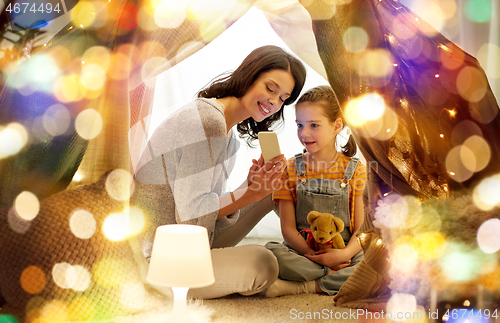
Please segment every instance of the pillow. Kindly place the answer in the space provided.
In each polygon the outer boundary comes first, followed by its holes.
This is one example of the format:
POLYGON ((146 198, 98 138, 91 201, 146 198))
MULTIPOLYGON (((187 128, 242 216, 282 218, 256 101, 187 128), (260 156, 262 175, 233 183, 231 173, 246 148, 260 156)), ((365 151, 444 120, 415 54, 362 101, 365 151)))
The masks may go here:
POLYGON ((128 201, 120 201, 111 197, 106 188, 107 173, 100 178, 98 182, 70 190, 60 192, 40 202, 39 211, 34 219, 28 221, 20 217, 23 211, 19 208, 4 209, 0 211, 0 289, 6 304, 1 308, 0 313, 13 315, 20 321, 30 322, 36 319, 46 322, 86 321, 104 319, 147 311, 160 305, 163 299, 161 295, 143 283, 147 265, 138 242, 134 236, 124 236, 127 232, 126 225, 131 217, 123 213, 127 206, 128 201))

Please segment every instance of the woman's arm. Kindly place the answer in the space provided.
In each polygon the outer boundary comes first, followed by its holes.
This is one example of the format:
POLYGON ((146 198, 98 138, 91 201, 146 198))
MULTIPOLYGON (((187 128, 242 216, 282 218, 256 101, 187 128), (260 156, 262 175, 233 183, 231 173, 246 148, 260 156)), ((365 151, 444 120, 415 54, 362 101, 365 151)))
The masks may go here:
POLYGON ((364 210, 364 206, 362 198, 363 196, 359 195, 354 197, 354 228, 352 228, 352 235, 347 245, 344 249, 330 249, 319 251, 314 255, 306 255, 307 258, 319 264, 327 266, 331 268, 343 263, 350 261, 361 249, 361 246, 355 234, 363 222, 364 210))
POLYGON ((295 208, 293 201, 289 200, 279 200, 279 208, 281 228, 282 234, 286 243, 287 242, 294 250, 296 250, 299 254, 304 255, 308 254, 312 255, 314 254, 314 250, 310 248, 305 240, 299 233, 296 227, 295 208))
POLYGON ((218 218, 221 218, 231 214, 253 202, 257 202, 273 192, 273 188, 278 186, 274 184, 281 178, 286 160, 283 154, 264 164, 262 156, 258 160, 260 161, 253 160, 249 172, 247 179, 240 187, 230 194, 219 197, 220 208, 218 218))

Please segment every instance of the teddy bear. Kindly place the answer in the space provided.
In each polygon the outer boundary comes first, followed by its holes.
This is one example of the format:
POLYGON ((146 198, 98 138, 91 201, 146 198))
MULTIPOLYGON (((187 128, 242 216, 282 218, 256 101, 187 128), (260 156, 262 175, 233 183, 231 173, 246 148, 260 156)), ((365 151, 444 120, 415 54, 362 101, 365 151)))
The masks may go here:
POLYGON ((310 225, 310 229, 305 229, 300 231, 305 233, 305 238, 309 246, 315 251, 327 249, 341 249, 345 248, 344 240, 340 234, 344 229, 344 222, 340 219, 329 213, 322 213, 315 211, 311 211, 307 216, 307 220, 310 225))

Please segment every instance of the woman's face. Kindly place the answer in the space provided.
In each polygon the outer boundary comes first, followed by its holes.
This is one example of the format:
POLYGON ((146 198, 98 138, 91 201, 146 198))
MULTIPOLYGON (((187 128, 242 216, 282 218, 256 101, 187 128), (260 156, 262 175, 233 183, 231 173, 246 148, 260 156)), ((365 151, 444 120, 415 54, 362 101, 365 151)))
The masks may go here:
POLYGON ((258 122, 262 121, 267 117, 279 111, 282 106, 284 101, 289 98, 292 91, 295 85, 294 79, 291 73, 287 71, 279 69, 275 69, 263 73, 258 77, 243 96, 241 100, 244 107, 253 119, 258 122))

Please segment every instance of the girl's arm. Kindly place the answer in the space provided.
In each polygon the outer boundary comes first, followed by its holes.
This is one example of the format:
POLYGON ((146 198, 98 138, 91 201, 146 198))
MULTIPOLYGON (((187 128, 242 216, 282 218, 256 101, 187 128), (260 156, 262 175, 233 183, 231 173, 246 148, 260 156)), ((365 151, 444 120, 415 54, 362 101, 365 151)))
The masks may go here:
POLYGON ((310 248, 305 240, 299 233, 296 227, 295 210, 295 206, 292 200, 279 200, 279 208, 281 228, 282 234, 286 243, 287 242, 294 250, 296 250, 299 254, 304 255, 308 254, 312 255, 314 254, 314 250, 310 248))
POLYGON ((354 197, 354 228, 352 228, 352 235, 347 245, 344 249, 330 249, 319 251, 314 255, 306 255, 307 258, 319 264, 327 266, 331 268, 343 263, 350 261, 360 250, 361 252, 361 246, 355 234, 354 234, 359 228, 363 222, 364 212, 364 207, 363 200, 361 195, 354 197))

